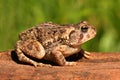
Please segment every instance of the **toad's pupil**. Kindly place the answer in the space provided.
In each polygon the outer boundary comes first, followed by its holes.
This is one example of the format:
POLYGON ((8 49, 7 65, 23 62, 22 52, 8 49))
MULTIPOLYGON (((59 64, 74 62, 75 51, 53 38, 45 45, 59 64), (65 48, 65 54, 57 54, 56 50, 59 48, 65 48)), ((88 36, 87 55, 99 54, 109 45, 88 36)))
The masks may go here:
POLYGON ((82 26, 81 29, 82 32, 87 32, 88 31, 88 27, 86 26, 82 26))

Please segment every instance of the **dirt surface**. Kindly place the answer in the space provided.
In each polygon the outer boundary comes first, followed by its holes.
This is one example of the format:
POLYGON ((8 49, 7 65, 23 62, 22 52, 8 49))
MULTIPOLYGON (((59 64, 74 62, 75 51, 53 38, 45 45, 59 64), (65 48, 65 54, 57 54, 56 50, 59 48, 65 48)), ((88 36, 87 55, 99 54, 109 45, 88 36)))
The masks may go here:
POLYGON ((86 59, 82 59, 78 60, 78 65, 74 66, 55 66, 55 65, 51 67, 38 67, 36 68, 30 65, 22 64, 18 61, 16 54, 10 50, 11 51, 1 52, 0 53, 0 80, 120 80, 120 53, 98 53, 92 52, 91 54, 91 58, 90 60, 86 59))

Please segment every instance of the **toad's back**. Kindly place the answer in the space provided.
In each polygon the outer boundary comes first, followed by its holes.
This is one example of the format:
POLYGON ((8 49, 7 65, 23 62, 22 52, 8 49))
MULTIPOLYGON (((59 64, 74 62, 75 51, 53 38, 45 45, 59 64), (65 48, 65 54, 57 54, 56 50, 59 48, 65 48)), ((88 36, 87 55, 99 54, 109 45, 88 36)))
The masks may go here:
POLYGON ((73 27, 71 27, 67 25, 68 26, 63 25, 59 25, 51 23, 43 23, 39 25, 31 28, 21 33, 20 32, 19 39, 24 41, 30 39, 36 40, 40 42, 43 46, 46 46, 51 43, 60 42, 60 40, 62 40, 68 37, 66 36, 70 36, 67 34, 70 33, 73 29, 73 27))

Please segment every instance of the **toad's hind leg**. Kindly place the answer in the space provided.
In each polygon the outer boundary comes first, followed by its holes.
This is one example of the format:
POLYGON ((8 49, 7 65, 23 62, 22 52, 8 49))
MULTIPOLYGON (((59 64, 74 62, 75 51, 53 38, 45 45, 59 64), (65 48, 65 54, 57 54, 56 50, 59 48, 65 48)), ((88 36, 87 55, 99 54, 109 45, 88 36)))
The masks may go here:
POLYGON ((34 40, 29 40, 25 41, 18 41, 16 45, 16 51, 18 58, 21 62, 25 62, 35 66, 35 67, 38 66, 49 66, 42 63, 39 63, 33 60, 26 56, 26 55, 30 56, 34 58, 41 59, 44 57, 45 53, 45 51, 43 47, 38 41, 34 40))

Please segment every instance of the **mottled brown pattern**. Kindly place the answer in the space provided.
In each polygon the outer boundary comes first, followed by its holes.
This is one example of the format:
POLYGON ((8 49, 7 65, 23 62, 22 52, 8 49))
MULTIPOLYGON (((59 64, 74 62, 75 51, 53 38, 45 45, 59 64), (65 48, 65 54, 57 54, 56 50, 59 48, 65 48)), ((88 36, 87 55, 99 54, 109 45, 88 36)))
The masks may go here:
MULTIPOLYGON (((81 45, 85 42, 93 38, 96 34, 96 32, 94 28, 85 21, 83 21, 76 24, 67 24, 63 25, 55 24, 51 22, 46 23, 42 23, 38 25, 26 30, 23 32, 19 34, 19 39, 16 44, 16 48, 15 49, 19 59, 21 61, 29 63, 35 66, 39 65, 42 63, 38 63, 30 59, 26 56, 24 55, 26 55, 39 59, 43 59, 52 61, 59 65, 63 64, 65 62, 64 66, 65 65, 74 65, 73 61, 68 63, 65 59, 65 57, 68 56, 78 53, 81 49, 81 45), (53 59, 53 56, 59 56, 57 57, 54 58, 56 59, 53 59), (23 61, 22 58, 21 60, 22 56, 24 56, 23 61), (54 52, 54 55, 53 55, 51 54, 54 52), (21 55, 18 53, 22 53, 21 55), (61 52, 60 56, 59 55, 61 52), (62 50, 63 49, 65 50, 62 50), (54 61, 55 60, 57 61, 54 61)), ((84 56, 88 58, 89 58, 89 56, 88 52, 83 54, 85 55, 84 56)))

